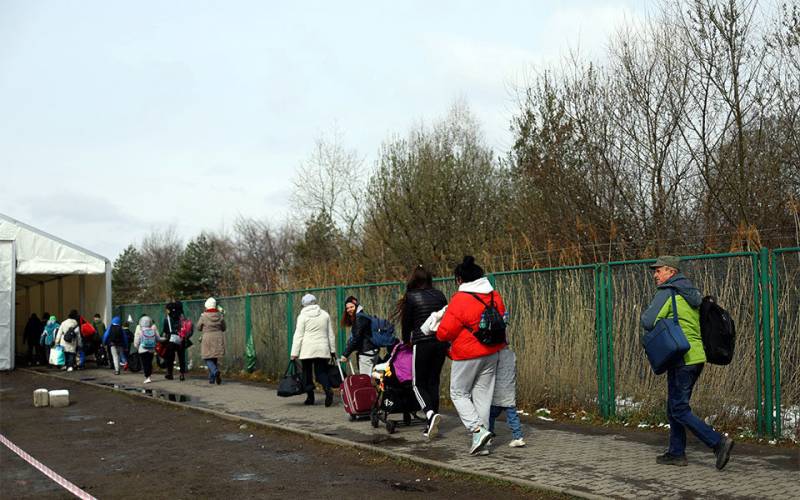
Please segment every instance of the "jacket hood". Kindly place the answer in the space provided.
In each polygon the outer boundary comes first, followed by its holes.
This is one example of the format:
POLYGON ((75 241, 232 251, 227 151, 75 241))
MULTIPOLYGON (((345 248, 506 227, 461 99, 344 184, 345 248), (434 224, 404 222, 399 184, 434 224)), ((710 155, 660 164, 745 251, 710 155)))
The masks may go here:
POLYGON ((320 307, 316 304, 311 304, 313 305, 308 305, 303 307, 301 311, 301 315, 312 317, 316 317, 320 315, 321 311, 320 307))
POLYGON ((662 284, 658 286, 658 289, 673 289, 684 298, 689 305, 693 307, 699 307, 702 302, 702 295, 698 289, 693 284, 690 280, 681 273, 677 273, 677 274, 662 284))
POLYGON ((478 279, 470 282, 462 283, 459 287, 458 291, 463 292, 467 292, 483 294, 487 294, 491 293, 494 289, 489 281, 486 277, 482 277, 478 279))
POLYGON ((215 311, 209 311, 207 310, 202 314, 211 320, 214 321, 219 321, 222 319, 222 315, 219 311, 213 310, 215 311))

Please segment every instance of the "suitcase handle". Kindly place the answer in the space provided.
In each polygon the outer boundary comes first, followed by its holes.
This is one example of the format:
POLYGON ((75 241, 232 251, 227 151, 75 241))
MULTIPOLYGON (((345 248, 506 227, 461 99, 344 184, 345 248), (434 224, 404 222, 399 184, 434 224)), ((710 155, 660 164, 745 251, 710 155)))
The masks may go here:
MULTIPOLYGON (((341 376, 343 381, 346 377, 345 373, 342 369, 342 363, 336 362, 336 364, 339 370, 341 376)), ((347 360, 350 368, 350 375, 355 374, 354 368, 351 360, 347 360)))

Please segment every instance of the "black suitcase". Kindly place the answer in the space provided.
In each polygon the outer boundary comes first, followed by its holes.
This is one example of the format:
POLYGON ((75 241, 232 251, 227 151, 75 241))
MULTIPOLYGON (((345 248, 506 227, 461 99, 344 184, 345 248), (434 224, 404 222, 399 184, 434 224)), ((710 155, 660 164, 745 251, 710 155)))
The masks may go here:
POLYGON ((128 370, 133 373, 138 373, 142 368, 141 359, 138 352, 130 352, 127 357, 128 366, 128 370))

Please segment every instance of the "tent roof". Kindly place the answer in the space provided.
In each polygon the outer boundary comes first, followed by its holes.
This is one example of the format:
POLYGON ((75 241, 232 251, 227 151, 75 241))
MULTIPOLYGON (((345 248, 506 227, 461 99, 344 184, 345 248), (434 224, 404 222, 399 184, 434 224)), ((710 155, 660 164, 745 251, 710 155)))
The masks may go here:
POLYGON ((107 258, 16 220, 0 212, 0 239, 16 241, 17 269, 17 275, 58 275, 81 274, 106 274, 106 265, 111 262, 107 258))

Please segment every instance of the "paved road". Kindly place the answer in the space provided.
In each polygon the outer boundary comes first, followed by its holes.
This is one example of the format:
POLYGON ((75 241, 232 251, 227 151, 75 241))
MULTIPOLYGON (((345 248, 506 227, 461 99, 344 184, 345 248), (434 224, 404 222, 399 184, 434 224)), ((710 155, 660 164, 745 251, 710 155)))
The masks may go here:
MULTIPOLYGON (((189 408, 169 406, 114 392, 83 383, 46 378, 24 371, 0 374, 0 433, 14 444, 82 490, 100 499, 208 499, 212 498, 403 499, 457 498, 471 500, 533 498, 564 500, 567 496, 443 472, 430 467, 401 464, 384 456, 351 447, 336 446, 290 433, 221 418, 189 408), (64 408, 33 408, 31 392, 41 386, 70 389, 71 405, 64 408)), ((0 444, 0 499, 62 499, 74 498, 63 488, 4 446, 0 444)))
POLYGON ((446 414, 442 426, 443 436, 430 443, 424 440, 419 427, 399 427, 397 434, 389 435, 383 427, 374 430, 367 421, 349 422, 340 403, 328 409, 319 403, 311 407, 302 405, 303 398, 278 398, 274 389, 249 383, 226 382, 221 386, 210 385, 198 377, 184 382, 168 381, 157 375, 154 383, 144 386, 140 374, 113 375, 109 370, 90 370, 66 374, 74 378, 91 378, 95 382, 122 385, 134 390, 151 389, 173 399, 191 399, 184 404, 213 409, 227 413, 363 443, 375 444, 407 456, 417 456, 443 463, 535 482, 546 486, 614 498, 668 497, 681 498, 800 498, 800 458, 797 450, 738 444, 730 463, 724 471, 715 470, 713 454, 691 437, 688 453, 690 464, 684 468, 657 465, 654 458, 665 449, 666 435, 643 432, 622 433, 613 430, 559 425, 524 419, 527 447, 518 449, 508 448, 510 434, 502 421, 497 430, 498 435, 490 457, 474 457, 467 454, 468 437, 455 414, 446 414))

